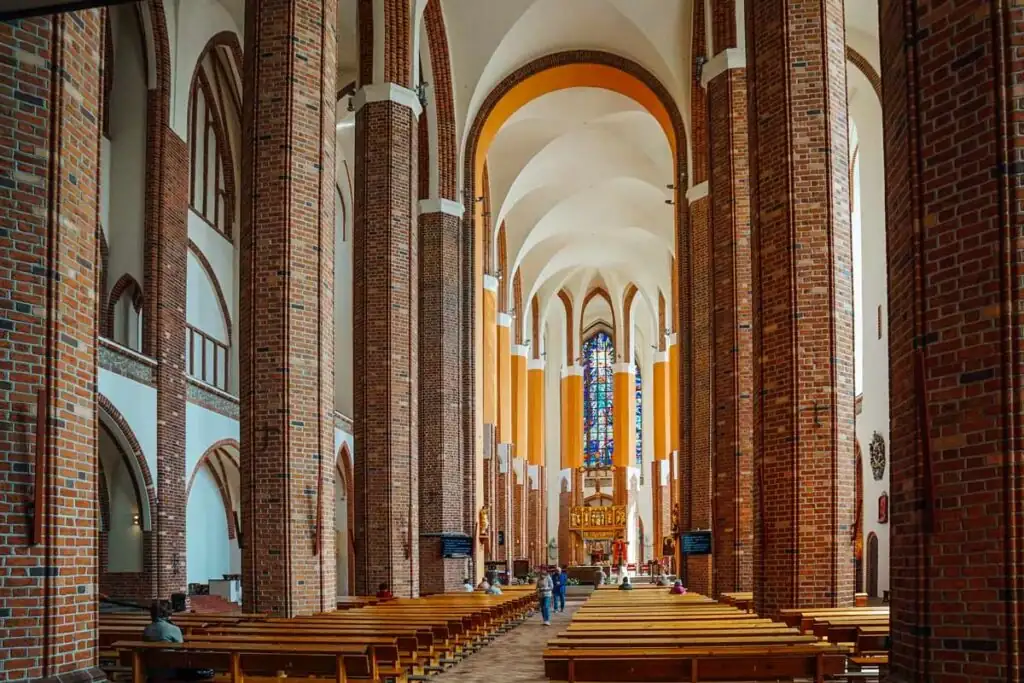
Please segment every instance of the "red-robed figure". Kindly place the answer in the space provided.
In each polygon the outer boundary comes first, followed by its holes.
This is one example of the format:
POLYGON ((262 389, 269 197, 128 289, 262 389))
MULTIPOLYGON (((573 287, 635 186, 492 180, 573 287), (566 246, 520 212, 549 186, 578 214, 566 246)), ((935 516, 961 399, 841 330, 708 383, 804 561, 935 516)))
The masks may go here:
POLYGON ((615 540, 612 545, 613 562, 613 566, 618 566, 626 564, 626 542, 620 534, 615 540))

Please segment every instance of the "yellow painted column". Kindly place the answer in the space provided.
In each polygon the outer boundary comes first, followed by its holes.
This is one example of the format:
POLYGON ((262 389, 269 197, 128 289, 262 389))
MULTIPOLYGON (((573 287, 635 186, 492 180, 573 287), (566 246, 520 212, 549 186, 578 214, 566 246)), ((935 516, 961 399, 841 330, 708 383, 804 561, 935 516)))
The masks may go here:
POLYGON ((635 418, 636 403, 635 396, 635 372, 632 363, 616 363, 613 368, 614 372, 613 381, 613 433, 614 439, 613 466, 617 468, 625 468, 635 464, 636 433, 635 418))
POLYGON ((512 374, 511 351, 511 317, 506 313, 498 312, 497 318, 497 442, 507 444, 513 442, 512 423, 512 374))
POLYGON ((483 327, 482 336, 483 356, 482 365, 483 386, 482 407, 484 424, 497 425, 497 389, 498 385, 497 366, 497 299, 498 281, 494 276, 484 275, 483 280, 483 327))
POLYGON ((527 369, 527 411, 528 415, 527 436, 527 455, 528 461, 531 465, 543 467, 545 463, 545 384, 545 363, 543 359, 529 359, 527 369))
POLYGON ((667 461, 669 457, 671 436, 669 422, 670 397, 669 354, 663 351, 658 351, 655 355, 652 372, 653 376, 653 456, 656 461, 667 461))
POLYGON ((635 463, 635 448, 636 444, 635 431, 635 372, 632 363, 618 363, 613 366, 613 427, 614 447, 612 460, 614 489, 613 496, 615 504, 626 504, 628 497, 627 480, 626 469, 635 463))
POLYGON ((561 408, 562 420, 562 451, 561 464, 563 470, 581 467, 583 462, 583 379, 581 366, 571 365, 563 369, 562 384, 562 404, 561 408))
POLYGON ((524 460, 528 459, 528 413, 527 358, 528 348, 523 345, 513 345, 511 355, 512 389, 512 442, 514 446, 514 456, 524 460))

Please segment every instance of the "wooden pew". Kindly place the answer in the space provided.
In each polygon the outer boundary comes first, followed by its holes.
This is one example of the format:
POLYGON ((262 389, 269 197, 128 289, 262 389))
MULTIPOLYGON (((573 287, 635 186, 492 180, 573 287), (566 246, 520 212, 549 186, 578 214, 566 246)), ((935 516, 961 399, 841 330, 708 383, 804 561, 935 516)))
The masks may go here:
POLYGON ((811 644, 786 646, 729 647, 589 649, 585 648, 547 648, 544 654, 546 676, 550 679, 574 683, 579 680, 598 682, 609 681, 689 681, 694 682, 714 680, 775 680, 800 676, 809 676, 819 683, 827 676, 842 673, 845 667, 845 652, 838 647, 811 644))
POLYGON ((291 676, 320 678, 345 683, 351 678, 367 678, 374 681, 380 680, 375 661, 368 645, 336 644, 288 644, 282 645, 240 642, 214 643, 195 642, 177 643, 130 641, 119 641, 113 645, 121 651, 132 669, 132 683, 147 683, 147 669, 206 668, 225 675, 228 683, 243 683, 244 677, 264 675, 276 678, 281 671, 291 676))

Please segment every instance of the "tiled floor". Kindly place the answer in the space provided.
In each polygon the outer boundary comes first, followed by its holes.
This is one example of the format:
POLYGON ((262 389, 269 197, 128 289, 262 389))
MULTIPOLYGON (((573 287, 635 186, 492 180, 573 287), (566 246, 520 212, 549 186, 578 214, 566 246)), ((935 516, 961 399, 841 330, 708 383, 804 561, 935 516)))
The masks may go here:
POLYGON ((569 602, 565 613, 552 614, 552 623, 549 627, 542 624, 539 612, 516 628, 501 636, 489 645, 445 673, 431 679, 431 683, 516 683, 536 683, 547 682, 543 670, 542 653, 546 642, 564 629, 581 602, 573 604, 569 602))

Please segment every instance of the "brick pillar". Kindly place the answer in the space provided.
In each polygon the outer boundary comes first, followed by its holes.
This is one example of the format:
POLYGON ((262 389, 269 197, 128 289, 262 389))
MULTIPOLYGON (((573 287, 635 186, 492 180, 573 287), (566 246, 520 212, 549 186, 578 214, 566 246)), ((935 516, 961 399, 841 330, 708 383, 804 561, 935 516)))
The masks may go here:
MULTIPOLYGON (((707 530, 712 528, 712 448, 711 431, 712 370, 711 289, 712 267, 709 222, 709 200, 707 196, 707 181, 702 181, 687 193, 690 216, 690 279, 691 304, 685 314, 689 317, 683 324, 691 329, 692 359, 690 408, 692 424, 689 435, 682 437, 681 467, 681 481, 685 491, 682 513, 682 531, 707 530)), ((688 590, 711 596, 714 591, 712 583, 712 556, 687 556, 682 571, 688 590)), ((706 176, 703 172, 694 174, 695 179, 706 176)))
POLYGON ((243 606, 246 611, 291 616, 333 609, 336 592, 334 540, 334 415, 333 328, 335 87, 335 5, 314 0, 248 0, 246 11, 246 49, 244 64, 244 133, 240 317, 241 483, 243 534, 242 568, 243 606))
POLYGON ((514 555, 514 538, 511 511, 513 499, 512 494, 512 463, 504 445, 499 445, 499 449, 504 455, 498 454, 498 469, 495 479, 494 513, 493 520, 496 537, 495 544, 495 560, 510 563, 514 555))
POLYGON ((171 593, 187 591, 186 556, 186 459, 185 455, 187 384, 185 367, 188 228, 190 162, 187 143, 170 128, 170 66, 161 64, 169 73, 161 75, 161 82, 168 85, 148 91, 147 110, 148 142, 145 253, 147 296, 144 303, 147 320, 154 321, 145 325, 145 349, 156 361, 157 411, 156 438, 160 448, 157 463, 158 500, 155 512, 155 553, 145 553, 144 570, 148 575, 147 587, 156 593, 146 597, 170 598, 171 593))
POLYGON ((511 546, 512 553, 511 559, 522 559, 528 557, 528 548, 525 541, 526 537, 526 527, 525 523, 527 478, 519 473, 523 470, 523 462, 516 458, 512 481, 512 502, 511 506, 513 542, 511 546))
POLYGON ((96 429, 96 275, 100 266, 97 242, 103 16, 99 9, 0 23, 0 43, 6 58, 0 61, 0 155, 0 220, 3 224, 0 263, 0 487, 4 492, 0 523, 0 680, 102 680, 105 676, 96 666, 98 483, 96 429), (44 395, 45 426, 37 442, 38 396, 44 395))
POLYGON ((754 327, 754 469, 756 473, 754 588, 757 612, 769 617, 782 608, 852 606, 854 589, 853 553, 850 539, 854 510, 852 256, 849 202, 848 130, 843 2, 767 2, 748 0, 746 6, 750 137, 754 327))
POLYGON ((884 0, 880 4, 889 301, 891 508, 891 681, 1021 683, 1024 679, 1024 550, 1024 459, 1021 448, 1021 339, 1020 169, 1022 141, 1019 82, 1022 69, 1020 8, 1014 3, 976 2, 969 5, 884 0), (951 112, 950 101, 962 103, 964 109, 951 112))
MULTIPOLYGON (((745 56, 742 49, 727 48, 704 66, 709 124, 711 227, 713 255, 713 368, 714 449, 713 516, 715 539, 713 546, 714 585, 717 593, 752 590, 753 517, 752 426, 753 384, 750 237, 750 212, 748 182, 747 102, 745 56)), ((735 4, 733 0, 720 0, 726 11, 735 4)))
POLYGON ((356 93, 355 302, 354 326, 356 334, 354 373, 356 384, 356 489, 358 493, 356 536, 358 593, 372 594, 380 582, 388 582, 397 596, 414 597, 419 594, 419 478, 417 345, 418 323, 418 227, 412 204, 415 186, 416 121, 422 108, 414 92, 391 82, 366 85, 356 93))
POLYGON ((573 548, 572 533, 569 529, 570 521, 570 512, 572 505, 572 492, 568 490, 565 480, 560 481, 559 506, 559 520, 558 535, 559 565, 566 566, 571 564, 573 559, 573 548))
POLYGON ((419 562, 420 590, 426 594, 458 590, 467 574, 466 560, 441 557, 442 534, 460 535, 468 531, 464 527, 463 469, 464 463, 461 439, 461 338, 459 326, 461 301, 459 248, 462 231, 462 206, 449 200, 424 200, 419 203, 420 212, 419 251, 420 255, 419 316, 419 443, 420 447, 419 470, 419 562))

